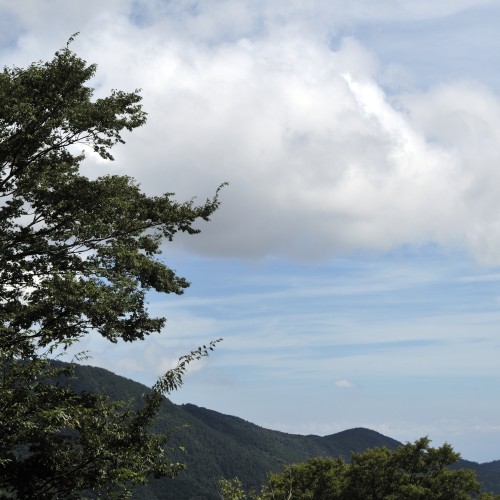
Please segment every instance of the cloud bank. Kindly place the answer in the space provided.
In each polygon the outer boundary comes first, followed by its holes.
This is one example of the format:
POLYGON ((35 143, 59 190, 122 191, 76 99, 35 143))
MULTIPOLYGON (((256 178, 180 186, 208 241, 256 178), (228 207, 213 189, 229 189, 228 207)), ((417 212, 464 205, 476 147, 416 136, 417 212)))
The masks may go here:
POLYGON ((491 90, 474 81, 449 82, 420 92, 404 87, 389 95, 384 83, 390 75, 394 80, 394 68, 383 67, 374 54, 354 37, 344 36, 348 23, 438 18, 479 4, 471 1, 411 4, 404 2, 316 2, 309 9, 294 1, 286 10, 275 2, 109 2, 84 11, 66 2, 29 2, 2 8, 13 20, 10 49, 4 51, 4 59, 26 64, 28 54, 39 53, 42 58, 61 45, 73 31, 83 31, 73 48, 89 60, 98 62, 97 93, 106 93, 111 88, 141 88, 150 122, 116 152, 117 164, 107 168, 90 158, 87 167, 92 173, 116 171, 137 177, 149 192, 174 191, 180 198, 211 195, 222 181, 231 183, 222 194, 223 205, 201 237, 182 240, 183 246, 202 255, 247 258, 278 256, 299 259, 315 259, 358 250, 383 252, 399 246, 436 243, 446 248, 464 247, 481 261, 500 263, 500 140, 500 99, 491 90), (340 40, 333 49, 330 42, 333 35, 340 40), (41 26, 44 18, 53 30, 41 26))

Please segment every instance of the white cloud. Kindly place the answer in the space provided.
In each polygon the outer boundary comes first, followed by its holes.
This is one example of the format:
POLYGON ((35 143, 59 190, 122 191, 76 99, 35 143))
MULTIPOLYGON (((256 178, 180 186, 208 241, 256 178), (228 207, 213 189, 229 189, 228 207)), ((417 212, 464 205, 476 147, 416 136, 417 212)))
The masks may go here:
POLYGON ((146 105, 151 110, 149 126, 137 134, 137 142, 119 159, 141 178, 145 187, 177 191, 184 197, 193 192, 207 194, 224 180, 232 184, 223 192, 223 206, 205 235, 188 243, 197 251, 208 254, 247 257, 275 254, 310 258, 358 248, 383 251, 405 243, 417 244, 431 240, 446 244, 467 239, 464 186, 471 172, 465 171, 458 177, 455 152, 442 143, 429 141, 412 121, 412 116, 392 106, 375 80, 376 64, 364 48, 348 39, 337 53, 309 40, 297 39, 280 44, 272 40, 255 44, 248 41, 211 51, 184 48, 182 53, 169 50, 161 51, 151 64, 143 68, 146 105))
POLYGON ((346 389, 351 389, 356 387, 356 385, 354 383, 347 379, 340 379, 335 382, 335 386, 339 388, 346 389))
MULTIPOLYGON (((286 9, 274 2, 212 2, 138 3, 133 17, 133 1, 97 4, 92 0, 82 9, 68 2, 21 2, 7 9, 24 28, 16 51, 4 51, 8 58, 46 57, 74 31, 82 32, 73 47, 89 60, 98 62, 97 93, 105 93, 111 88, 143 88, 144 102, 150 122, 116 152, 117 162, 112 170, 137 176, 148 191, 176 191, 180 198, 210 195, 223 180, 231 182, 222 195, 223 205, 201 237, 187 239, 183 244, 201 254, 250 258, 274 255, 311 259, 358 249, 384 251, 405 244, 421 244, 432 240, 444 246, 464 246, 482 260, 500 263, 500 198, 497 167, 500 156, 500 103, 498 96, 477 84, 450 83, 422 94, 387 97, 381 85, 391 68, 380 67, 374 55, 353 38, 345 38, 336 52, 329 49, 327 36, 349 22, 441 17, 479 4, 471 1, 421 2, 414 4, 387 1, 315 2, 308 8, 300 2, 291 2, 286 9), (141 14, 145 22, 134 24, 141 14)), ((103 173, 103 167, 89 159, 88 168, 103 173)))

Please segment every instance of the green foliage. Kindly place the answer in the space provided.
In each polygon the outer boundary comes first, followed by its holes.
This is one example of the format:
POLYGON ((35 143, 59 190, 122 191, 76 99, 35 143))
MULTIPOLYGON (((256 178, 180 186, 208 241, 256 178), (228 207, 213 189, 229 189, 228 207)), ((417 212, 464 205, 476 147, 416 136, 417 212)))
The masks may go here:
MULTIPOLYGON (((408 443, 392 451, 386 448, 373 448, 361 453, 354 453, 349 464, 342 459, 324 458, 314 458, 304 463, 284 466, 281 473, 271 473, 259 494, 246 494, 238 480, 219 482, 219 494, 223 500, 250 498, 257 500, 388 500, 468 500, 479 493, 480 483, 476 480, 475 473, 469 470, 450 470, 448 466, 457 461, 459 457, 447 443, 439 448, 431 448, 429 438, 422 438, 413 443, 408 443)), ((483 498, 490 498, 485 494, 483 498)))
POLYGON ((448 499, 459 500, 471 498, 471 493, 478 493, 480 486, 473 471, 467 470, 450 470, 449 466, 459 460, 460 455, 454 451, 448 443, 438 448, 431 448, 429 438, 422 438, 413 443, 408 443, 392 452, 383 448, 369 450, 363 453, 353 455, 348 475, 349 483, 347 491, 350 498, 355 499, 377 500, 381 499, 394 500, 400 498, 428 500, 441 500, 448 499))
MULTIPOLYGON (((92 496, 111 498, 116 494, 123 499, 135 484, 145 484, 149 477, 174 477, 185 465, 171 460, 165 447, 170 437, 169 433, 152 433, 153 425, 164 397, 157 387, 142 396, 143 402, 137 410, 132 402, 114 401, 102 392, 75 391, 64 379, 73 375, 74 365, 59 366, 47 359, 37 359, 26 362, 12 361, 2 363, 0 413, 2 420, 0 431, 0 491, 11 492, 21 499, 80 498, 85 490, 92 496)), ((178 388, 177 379, 179 371, 184 372, 189 363, 207 355, 217 341, 213 341, 208 348, 202 347, 181 358, 179 365, 164 376, 171 390, 178 388)), ((172 446, 171 452, 182 448, 172 446)))
POLYGON ((219 496, 224 500, 243 500, 249 498, 243 488, 242 482, 238 478, 234 478, 229 480, 225 479, 220 479, 217 484, 219 496))
POLYGON ((332 498, 340 498, 346 486, 346 474, 348 467, 342 458, 334 459, 329 457, 321 458, 316 457, 309 460, 305 463, 291 465, 284 467, 281 473, 271 473, 266 484, 264 485, 260 498, 265 499, 287 499, 291 498, 299 500, 328 500, 332 498))
POLYGON ((56 366, 48 358, 94 331, 113 342, 139 340, 162 329, 166 319, 149 315, 144 297, 148 291, 181 294, 190 284, 159 259, 162 242, 171 240, 178 231, 194 234, 200 231, 192 225, 198 220, 208 220, 219 204, 217 195, 199 206, 192 201, 177 203, 169 193, 152 197, 143 193, 133 179, 125 176, 105 176, 90 180, 78 171, 86 148, 111 161, 111 147, 123 142, 122 133, 144 125, 146 116, 141 107, 139 92, 112 91, 108 97, 93 100, 93 89, 87 85, 97 69, 75 55, 68 47, 57 52, 51 61, 34 63, 26 68, 5 68, 0 75, 0 370, 0 490, 20 498, 79 498, 84 490, 123 497, 133 484, 145 482, 148 476, 174 476, 182 467, 165 456, 166 437, 149 432, 164 395, 180 386, 187 364, 207 354, 215 344, 201 348, 180 359, 178 367, 160 379, 139 410, 110 400, 102 394, 74 391, 57 380, 71 374, 71 368, 56 366))
POLYGON ((0 484, 6 489, 16 492, 18 498, 53 498, 58 496, 73 498, 74 492, 89 489, 109 495, 118 485, 144 482, 148 474, 161 475, 174 475, 182 466, 170 462, 161 452, 167 436, 154 435, 147 431, 152 422, 140 412, 133 412, 125 403, 111 402, 101 393, 75 393, 66 386, 58 386, 53 379, 70 374, 71 367, 53 368, 46 359, 34 362, 3 365, 2 415, 10 426, 1 428, 1 456, 5 459, 0 475, 0 484), (40 379, 40 375, 53 378, 52 383, 47 379, 40 379))
POLYGON ((207 220, 218 206, 217 196, 198 207, 193 202, 177 203, 167 194, 155 197, 147 197, 131 178, 124 176, 106 176, 92 180, 79 174, 78 168, 85 155, 74 153, 72 146, 79 144, 92 149, 104 158, 111 159, 110 147, 121 140, 122 129, 131 130, 143 124, 145 119, 137 92, 127 93, 115 90, 110 97, 91 101, 92 89, 84 85, 96 72, 67 48, 56 54, 51 62, 33 64, 26 69, 5 69, 0 78, 0 288, 3 302, 0 347, 4 352, 23 357, 32 356, 38 349, 73 342, 92 329, 112 341, 118 340, 133 341, 162 328, 165 319, 150 317, 145 306, 145 291, 152 289, 160 292, 181 294, 189 284, 156 258, 163 240, 170 240, 178 230, 193 234, 199 231, 191 226, 198 219, 207 220))

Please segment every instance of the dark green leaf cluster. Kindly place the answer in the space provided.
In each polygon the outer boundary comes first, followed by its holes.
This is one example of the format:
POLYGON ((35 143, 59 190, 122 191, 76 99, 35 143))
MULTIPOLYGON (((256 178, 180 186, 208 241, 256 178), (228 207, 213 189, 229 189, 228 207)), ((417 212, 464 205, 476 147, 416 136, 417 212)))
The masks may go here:
POLYGON ((164 394, 179 387, 188 363, 209 353, 213 346, 199 348, 180 360, 178 367, 161 378, 138 410, 98 393, 78 392, 58 381, 72 370, 52 365, 49 358, 93 331, 113 342, 139 340, 162 329, 166 319, 149 315, 145 300, 147 291, 181 294, 190 285, 159 258, 162 242, 171 240, 178 231, 196 235, 195 221, 207 221, 219 205, 218 192, 203 204, 175 201, 170 192, 160 196, 146 196, 134 180, 126 176, 104 176, 93 180, 79 173, 86 149, 112 161, 111 147, 123 142, 122 133, 143 125, 147 117, 141 107, 139 93, 114 90, 107 98, 95 99, 88 83, 97 70, 73 53, 68 46, 56 53, 52 61, 34 63, 26 68, 5 68, 0 75, 0 371, 0 495, 22 498, 80 498, 85 490, 91 495, 123 498, 133 484, 144 483, 148 476, 174 476, 182 466, 167 459, 165 445, 168 436, 150 433, 164 394))
POLYGON ((238 480, 222 480, 219 484, 219 492, 222 500, 238 500, 246 498, 257 500, 409 500, 469 500, 479 493, 480 485, 473 470, 450 470, 449 466, 460 459, 448 443, 438 448, 431 448, 429 438, 422 438, 413 443, 408 443, 392 451, 386 448, 373 448, 361 453, 354 453, 349 464, 341 458, 313 458, 304 463, 285 466, 280 473, 271 473, 259 493, 246 493, 238 480))
POLYGON ((95 69, 66 48, 57 53, 51 62, 33 64, 25 69, 5 69, 0 75, 0 299, 2 303, 0 348, 22 357, 30 356, 40 347, 72 342, 93 329, 112 341, 119 339, 131 341, 160 330, 165 319, 150 317, 144 305, 144 293, 151 288, 160 292, 180 294, 190 284, 157 258, 162 240, 170 240, 179 231, 195 234, 194 222, 199 219, 208 220, 219 204, 217 197, 198 207, 192 202, 176 203, 170 194, 153 197, 146 196, 131 178, 124 176, 107 176, 92 180, 80 174, 78 169, 84 153, 74 153, 74 145, 83 145, 94 150, 104 158, 112 159, 109 148, 121 140, 122 129, 131 130, 143 124, 146 116, 140 107, 140 94, 115 91, 108 98, 92 100, 92 89, 84 84, 94 75, 95 69))
POLYGON ((124 494, 132 484, 145 483, 148 476, 173 476, 184 467, 178 463, 171 463, 165 454, 164 446, 169 436, 154 434, 149 431, 156 413, 147 410, 147 404, 141 411, 133 411, 130 405, 123 402, 112 402, 102 393, 74 392, 62 380, 72 374, 71 365, 56 367, 46 359, 27 362, 2 362, 1 413, 3 424, 0 429, 0 491, 15 493, 16 498, 32 499, 71 498, 81 498, 84 492, 101 497, 108 497, 115 493, 124 494))
POLYGON ((165 374, 151 390, 141 396, 142 403, 136 408, 137 402, 133 400, 127 402, 110 399, 106 393, 74 390, 73 375, 75 366, 70 364, 61 365, 45 358, 18 361, 0 358, 1 377, 0 384, 0 415, 2 422, 0 429, 0 494, 13 494, 20 499, 80 498, 87 495, 92 498, 124 498, 131 493, 134 485, 147 483, 148 478, 173 477, 185 467, 183 463, 169 458, 170 453, 178 456, 183 447, 179 445, 166 448, 172 431, 152 432, 166 393, 178 389, 189 363, 205 357, 220 340, 216 340, 182 357, 176 367, 165 374))

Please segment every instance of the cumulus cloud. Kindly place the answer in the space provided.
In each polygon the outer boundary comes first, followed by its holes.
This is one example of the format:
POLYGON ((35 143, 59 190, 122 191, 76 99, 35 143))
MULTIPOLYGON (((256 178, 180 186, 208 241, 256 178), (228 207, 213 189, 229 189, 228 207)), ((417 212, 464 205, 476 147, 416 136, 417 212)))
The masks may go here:
MULTIPOLYGON (((444 104, 436 108, 433 93, 401 97, 397 103, 387 97, 377 81, 377 61, 356 41, 348 38, 335 53, 325 45, 302 38, 253 42, 249 40, 210 49, 184 45, 165 48, 142 67, 146 108, 151 109, 149 126, 136 134, 133 146, 119 159, 126 170, 138 176, 146 188, 172 190, 188 197, 192 192, 207 196, 220 182, 229 181, 231 185, 223 194, 223 205, 206 235, 186 243, 195 251, 213 255, 256 257, 280 254, 298 258, 316 258, 354 249, 385 250, 404 244, 420 244, 431 241, 446 245, 467 244, 476 254, 481 247, 484 224, 492 217, 483 210, 478 214, 468 193, 475 182, 490 190, 490 200, 496 199, 496 188, 485 169, 476 169, 471 160, 477 161, 484 152, 471 140, 463 140, 462 135, 479 133, 472 122, 470 132, 456 124, 448 126, 450 137, 436 137, 430 124, 450 119, 444 104), (424 110, 433 115, 425 122, 424 110), (461 152, 454 145, 461 140, 461 152)), ((493 119, 496 96, 486 96, 483 88, 464 89, 449 84, 447 92, 457 93, 457 101, 489 100, 492 106, 479 109, 471 101, 469 112, 477 123, 493 119)), ((493 157, 500 151, 492 142, 489 148, 493 157)))
POLYGON ((382 86, 389 69, 380 66, 374 54, 355 39, 347 37, 332 51, 327 36, 351 21, 440 17, 477 5, 476 1, 422 2, 410 7, 407 2, 318 2, 307 8, 297 1, 286 9, 274 2, 110 2, 98 9, 88 5, 84 12, 68 2, 28 2, 9 8, 9 15, 22 25, 16 50, 3 51, 10 57, 19 56, 21 64, 43 39, 44 50, 62 45, 72 31, 83 31, 75 46, 88 60, 100 63, 96 93, 105 93, 111 88, 142 88, 149 123, 116 152, 117 164, 108 170, 90 158, 86 168, 94 172, 118 171, 137 177, 148 192, 175 191, 179 197, 208 196, 225 180, 231 184, 222 194, 222 207, 202 236, 181 242, 191 250, 207 255, 252 258, 274 255, 303 259, 322 258, 351 250, 385 251, 400 245, 433 242, 446 246, 464 246, 484 261, 500 262, 500 231, 498 173, 500 118, 498 96, 478 84, 452 83, 417 94, 386 95, 382 86), (54 8, 65 22, 53 20, 54 8))

